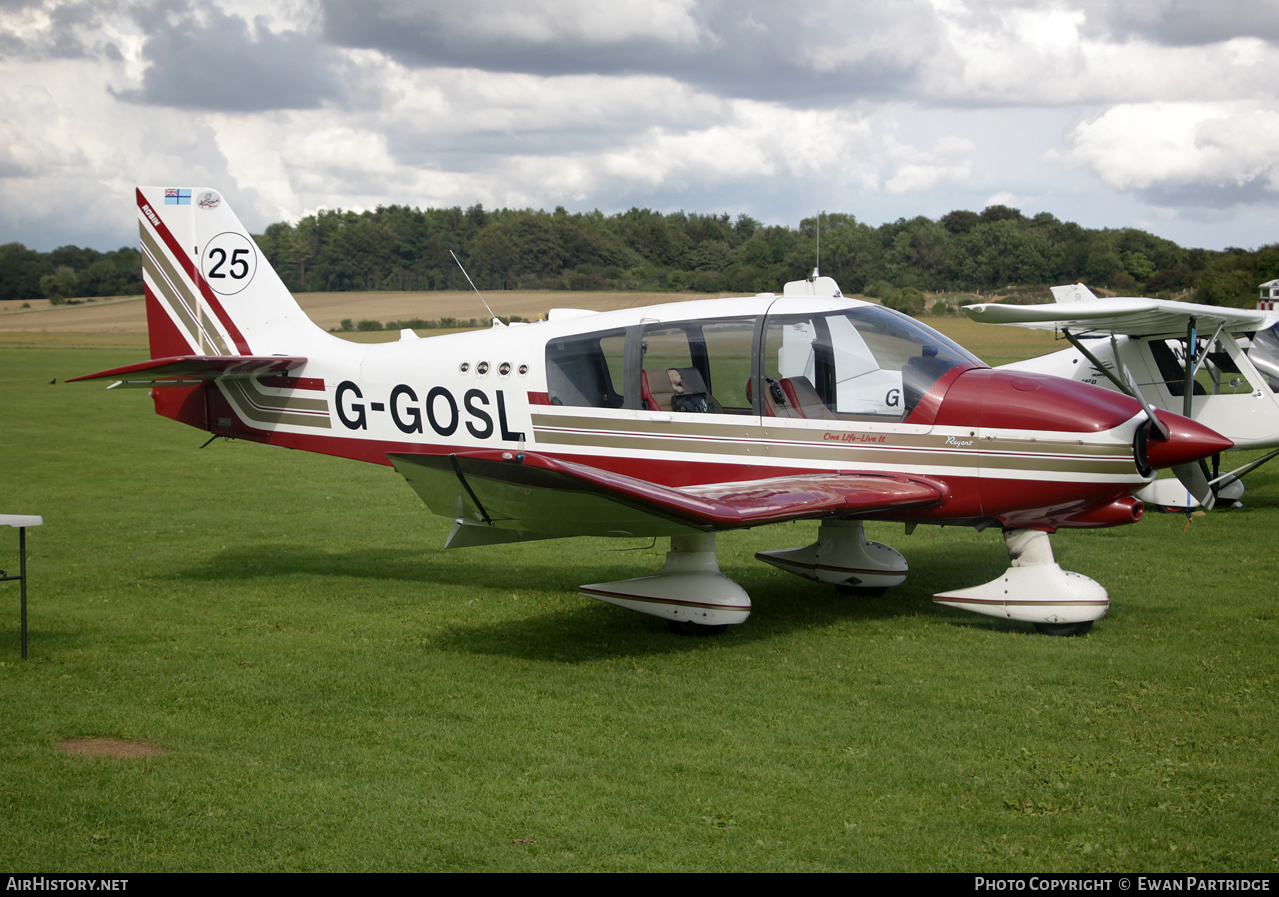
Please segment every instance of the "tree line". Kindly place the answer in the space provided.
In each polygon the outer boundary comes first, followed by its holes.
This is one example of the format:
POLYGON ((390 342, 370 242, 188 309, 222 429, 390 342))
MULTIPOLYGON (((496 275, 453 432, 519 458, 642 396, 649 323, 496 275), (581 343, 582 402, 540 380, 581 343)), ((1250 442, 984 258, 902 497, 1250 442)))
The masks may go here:
MULTIPOLYGON (((633 209, 615 214, 482 208, 420 209, 396 204, 362 212, 323 209, 294 223, 276 222, 254 239, 292 291, 349 291, 469 289, 452 253, 456 253, 480 289, 629 290, 755 293, 778 290, 785 282, 803 277, 817 265, 847 292, 898 298, 924 292, 990 292, 1014 286, 1079 282, 1124 294, 1187 298, 1210 304, 1249 306, 1255 302, 1257 283, 1279 276, 1279 244, 1251 251, 1188 249, 1138 229, 1089 229, 1043 212, 1032 217, 999 204, 977 212, 958 210, 934 220, 921 216, 872 227, 849 214, 831 213, 802 220, 798 227, 766 225, 751 217, 633 209)), ((0 247, 0 299, 65 298, 140 292, 140 258, 135 248, 106 253, 69 246, 40 254, 15 243, 0 247)))
POLYGON ((142 288, 141 256, 138 249, 129 247, 105 253, 96 250, 68 245, 43 253, 28 249, 20 243, 0 244, 0 300, 29 300, 46 298, 55 304, 60 304, 70 298, 141 294, 142 288))

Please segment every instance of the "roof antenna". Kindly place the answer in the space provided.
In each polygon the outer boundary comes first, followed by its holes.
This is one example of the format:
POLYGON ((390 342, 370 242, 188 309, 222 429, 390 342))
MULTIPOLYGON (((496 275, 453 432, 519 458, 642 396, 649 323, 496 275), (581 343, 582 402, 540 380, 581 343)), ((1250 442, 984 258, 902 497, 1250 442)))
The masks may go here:
POLYGON ((822 212, 819 212, 816 221, 816 234, 817 240, 816 263, 809 281, 815 281, 820 275, 820 248, 821 218, 822 212))
POLYGON ((492 327, 506 327, 494 313, 491 309, 454 252, 450 249, 450 254, 458 265, 468 282, 476 292, 485 308, 492 320, 492 327))

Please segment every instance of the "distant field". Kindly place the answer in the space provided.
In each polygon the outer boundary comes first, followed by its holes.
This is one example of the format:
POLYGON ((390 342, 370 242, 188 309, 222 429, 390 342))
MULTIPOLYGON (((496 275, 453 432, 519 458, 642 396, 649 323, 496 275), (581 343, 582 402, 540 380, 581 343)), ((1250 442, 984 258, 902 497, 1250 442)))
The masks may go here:
MULTIPOLYGON (((38 301, 29 309, 15 308, 13 303, 0 304, 0 345, 30 344, 90 347, 122 346, 145 350, 146 317, 142 297, 121 297, 56 307, 38 301)), ((393 321, 421 318, 426 320, 483 318, 486 313, 473 292, 347 292, 343 293, 300 293, 295 296, 310 318, 325 330, 337 328, 343 319, 393 321)), ((515 315, 534 321, 552 308, 567 307, 603 311, 706 297, 687 293, 500 291, 486 294, 489 304, 498 315, 515 315)), ((990 364, 1000 364, 1062 348, 1049 333, 980 324, 963 317, 926 317, 921 320, 952 337, 990 364)), ((374 342, 399 338, 396 332, 376 332, 341 334, 357 341, 374 342)), ((431 335, 431 331, 419 330, 421 336, 431 335)))
MULTIPOLYGON (((344 318, 384 321, 418 318, 436 320, 446 317, 461 319, 484 318, 486 311, 474 292, 449 291, 427 292, 377 292, 296 293, 295 297, 313 322, 325 329, 337 328, 344 318)), ((146 320, 142 296, 82 301, 74 305, 50 306, 47 301, 37 301, 28 309, 17 308, 15 303, 0 303, 0 330, 24 332, 146 332, 146 320)), ((517 315, 527 320, 534 320, 553 307, 564 307, 609 310, 701 298, 698 294, 679 293, 611 292, 497 291, 484 294, 491 308, 500 316, 517 315)))

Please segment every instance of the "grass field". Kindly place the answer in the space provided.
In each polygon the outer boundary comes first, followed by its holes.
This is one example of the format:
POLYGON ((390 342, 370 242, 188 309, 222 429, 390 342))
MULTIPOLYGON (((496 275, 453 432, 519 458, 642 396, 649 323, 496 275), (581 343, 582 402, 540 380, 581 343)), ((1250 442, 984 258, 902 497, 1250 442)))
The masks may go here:
MULTIPOLYGON (((907 583, 880 599, 850 599, 752 560, 754 551, 811 542, 814 524, 788 524, 721 536, 722 566, 755 600, 752 619, 719 638, 675 638, 660 621, 579 597, 576 585, 645 574, 661 566, 665 545, 583 539, 443 552, 446 528, 391 469, 222 440, 201 449, 203 434, 153 415, 147 394, 61 380, 146 356, 127 336, 64 334, 0 335, 0 511, 44 515, 46 526, 30 531, 31 659, 20 660, 16 584, 0 593, 0 692, 3 696, 0 867, 37 871, 336 870, 1278 870, 1274 531, 1279 525, 1279 469, 1264 468, 1250 479, 1245 508, 1193 519, 1153 514, 1136 526, 1055 536, 1058 560, 1108 587, 1113 608, 1086 638, 1061 639, 932 604, 933 591, 990 580, 1007 564, 996 532, 869 525, 870 536, 900 548, 913 568, 907 583), (145 758, 69 756, 59 749, 65 738, 146 739, 166 752, 145 758)), ((1017 331, 986 328, 965 342, 985 357, 1039 352, 1005 340, 1017 331)), ((0 529, 0 565, 16 569, 17 533, 0 529)))

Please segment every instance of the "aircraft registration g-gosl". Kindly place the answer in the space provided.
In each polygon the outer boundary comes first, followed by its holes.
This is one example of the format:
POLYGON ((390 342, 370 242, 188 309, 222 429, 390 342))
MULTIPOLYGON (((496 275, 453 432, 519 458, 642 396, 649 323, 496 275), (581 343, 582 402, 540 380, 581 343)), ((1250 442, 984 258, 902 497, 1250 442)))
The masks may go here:
POLYGON ((546 321, 422 339, 406 329, 396 343, 358 344, 327 334, 306 317, 221 195, 213 189, 137 189, 151 360, 76 379, 110 378, 118 386, 151 388, 157 413, 214 434, 395 466, 434 513, 453 519, 448 548, 570 536, 671 537, 666 565, 653 576, 581 586, 582 594, 671 621, 674 628, 697 632, 747 619, 751 600, 717 565, 716 532, 800 519, 820 521, 814 544, 756 555, 785 571, 849 590, 878 590, 903 583, 909 568, 898 551, 865 538, 863 520, 1003 528, 1010 560, 1008 571, 988 584, 938 594, 934 601, 1066 635, 1086 630, 1109 606, 1105 588, 1054 563, 1048 535, 1062 527, 1107 527, 1140 520, 1143 506, 1132 493, 1151 481, 1155 469, 1189 463, 1230 447, 1230 441, 1184 417, 1160 411, 1156 429, 1138 401, 1122 394, 1056 377, 994 371, 946 337, 906 316, 873 304, 844 298, 827 276, 786 284, 784 294, 694 301, 604 313, 552 309, 546 321))

